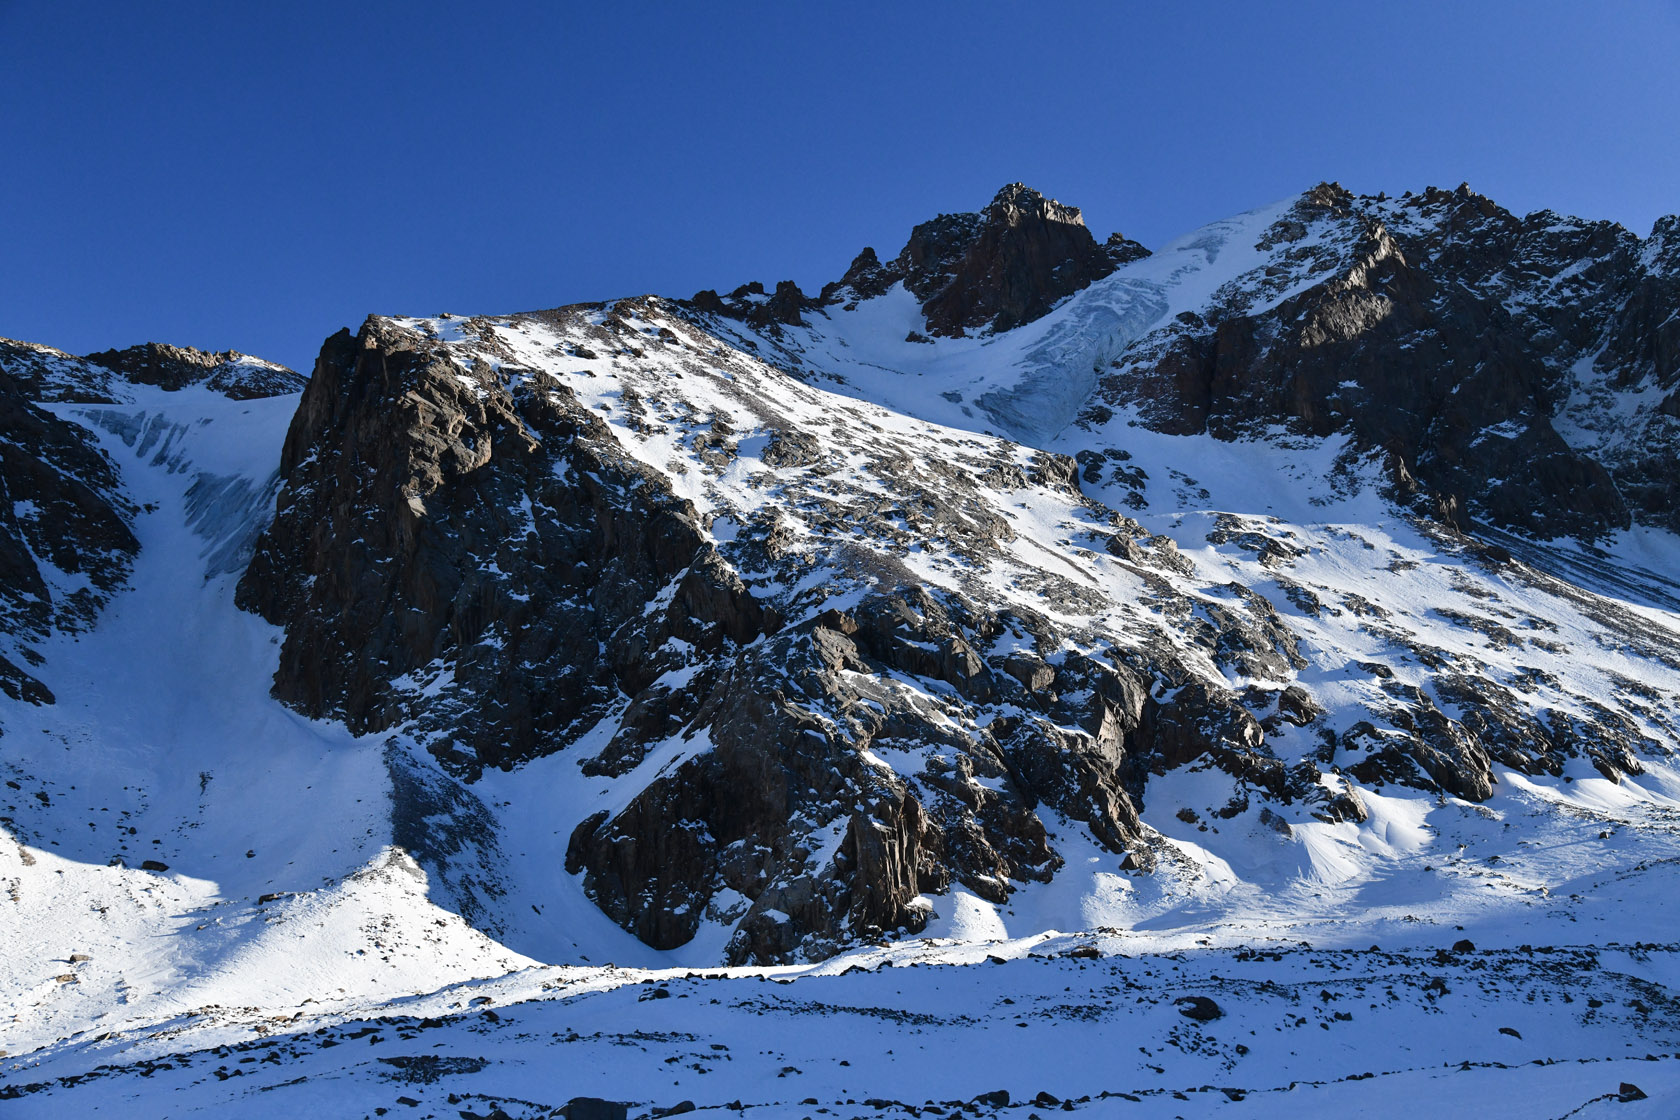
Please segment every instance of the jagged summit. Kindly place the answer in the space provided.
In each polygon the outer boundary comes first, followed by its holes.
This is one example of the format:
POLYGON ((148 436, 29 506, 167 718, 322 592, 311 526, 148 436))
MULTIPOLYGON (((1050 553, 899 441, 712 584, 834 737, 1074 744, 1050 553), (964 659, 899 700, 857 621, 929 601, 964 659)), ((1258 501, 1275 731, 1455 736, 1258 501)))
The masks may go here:
POLYGON ((1110 274, 1122 258, 1135 258, 1133 243, 1123 241, 1112 248, 1098 244, 1084 224, 1080 210, 1060 203, 1016 182, 1002 188, 980 215, 960 215, 919 226, 899 258, 907 286, 920 297, 931 335, 960 335, 971 329, 1007 330, 1042 317, 1061 299, 1110 274))
POLYGON ((732 315, 755 325, 804 323, 803 311, 879 297, 901 282, 919 300, 928 335, 960 337, 971 331, 1003 332, 1041 318, 1059 301, 1113 272, 1118 265, 1148 256, 1148 249, 1116 233, 1100 245, 1085 225, 1081 212, 1019 182, 1004 185, 982 211, 944 214, 916 226, 900 253, 884 265, 872 246, 861 251, 838 281, 825 285, 818 300, 809 300, 790 280, 778 284, 775 295, 767 295, 762 284, 746 284, 721 300, 714 291, 698 292, 693 301, 700 310, 732 315))
POLYGON ((1050 221, 1073 225, 1085 225, 1080 208, 1063 204, 1020 182, 1014 182, 1005 185, 998 190, 982 214, 988 222, 1015 226, 1026 220, 1050 221))

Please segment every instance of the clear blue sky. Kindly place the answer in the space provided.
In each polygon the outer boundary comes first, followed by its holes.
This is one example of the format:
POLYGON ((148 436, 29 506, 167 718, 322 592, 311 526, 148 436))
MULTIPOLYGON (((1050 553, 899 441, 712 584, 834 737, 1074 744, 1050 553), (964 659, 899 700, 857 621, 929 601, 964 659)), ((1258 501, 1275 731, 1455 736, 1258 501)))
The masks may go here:
POLYGON ((1680 210, 1680 2, 1196 3, 587 4, 0 2, 0 332, 79 352, 149 340, 245 350, 307 369, 323 336, 370 313, 499 312, 652 291, 675 294, 792 277, 809 290, 838 275, 863 244, 895 253, 913 223, 939 212, 979 208, 1003 182, 1022 180, 1083 209, 1099 237, 1117 229, 1150 245, 1329 178, 1366 193, 1469 184, 1518 212, 1545 207, 1619 221, 1643 235, 1658 214, 1680 210))

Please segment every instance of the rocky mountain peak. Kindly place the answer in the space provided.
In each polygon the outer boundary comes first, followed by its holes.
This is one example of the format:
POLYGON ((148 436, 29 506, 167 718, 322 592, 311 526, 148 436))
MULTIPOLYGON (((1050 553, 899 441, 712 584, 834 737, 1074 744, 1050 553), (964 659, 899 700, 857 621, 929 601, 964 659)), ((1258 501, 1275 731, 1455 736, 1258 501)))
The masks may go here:
POLYGON ((1028 221, 1056 222, 1084 226, 1080 208, 1062 204, 1056 200, 1047 198, 1037 190, 1018 182, 1009 184, 1000 189, 986 208, 984 215, 987 222, 997 222, 1014 228, 1028 221))
POLYGON ((906 266, 911 289, 924 296, 923 307, 931 334, 960 335, 971 329, 1007 330, 1043 316, 1060 300, 1112 272, 1117 263, 1085 226, 1079 209, 1060 203, 1016 182, 1000 190, 983 213, 947 219, 939 232, 947 234, 935 262, 915 233, 900 260, 906 266))
POLYGON ((1019 182, 1001 187, 983 211, 945 214, 917 225, 899 254, 884 266, 871 247, 858 254, 841 279, 823 288, 824 303, 875 298, 900 282, 921 302, 931 335, 960 336, 972 330, 1005 331, 1042 317, 1060 300, 1112 272, 1118 265, 1149 255, 1147 248, 1116 233, 1100 245, 1085 225, 1080 211, 1019 182))
POLYGON ((1125 237, 1120 231, 1114 231, 1102 246, 1116 266, 1151 256, 1150 250, 1138 242, 1125 237))
POLYGON ((853 260, 839 281, 831 282, 823 287, 822 297, 825 302, 831 302, 840 290, 846 290, 860 298, 872 298, 885 293, 897 280, 896 275, 882 265, 874 248, 866 246, 853 260))
POLYGON ((1059 301, 1113 272, 1118 266, 1150 255, 1149 249, 1117 232, 1100 244, 1084 224, 1081 209, 1059 202, 1018 181, 1002 187, 982 211, 941 214, 915 226, 901 251, 884 264, 873 247, 864 247, 839 280, 826 284, 817 298, 809 298, 790 281, 782 281, 771 295, 759 281, 743 285, 723 297, 710 288, 696 293, 690 302, 699 311, 741 320, 754 328, 805 324, 804 312, 835 304, 854 307, 857 301, 880 297, 900 283, 920 302, 930 335, 959 337, 974 330, 1001 332, 1033 321, 1048 313, 1059 301))
POLYGON ((1353 194, 1339 183, 1326 181, 1318 184, 1306 192, 1302 197, 1302 205, 1307 208, 1327 211, 1333 214, 1346 214, 1354 200, 1353 194))

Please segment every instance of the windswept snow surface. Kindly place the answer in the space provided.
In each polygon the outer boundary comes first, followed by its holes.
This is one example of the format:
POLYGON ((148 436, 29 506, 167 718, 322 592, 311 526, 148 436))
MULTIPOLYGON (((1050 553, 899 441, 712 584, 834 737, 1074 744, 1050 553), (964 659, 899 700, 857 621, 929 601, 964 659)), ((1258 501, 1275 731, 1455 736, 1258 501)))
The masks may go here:
MULTIPOLYGON (((455 912, 458 897, 393 843, 388 736, 352 737, 340 725, 305 720, 268 698, 279 633, 231 603, 246 548, 274 507, 273 468, 296 397, 253 401, 136 388, 125 404, 49 406, 98 435, 140 509, 134 576, 91 633, 49 641, 38 673, 57 705, 0 704, 6 819, 0 838, 0 976, 10 1012, 0 1023, 0 1095, 9 1116, 547 1115, 576 1095, 632 1102, 634 1116, 681 1103, 771 1117, 952 1114, 952 1103, 1007 1089, 970 1110, 1022 1117, 1064 1106, 1093 1117, 1478 1114, 1486 1117, 1680 1115, 1680 768, 1672 760, 1680 635, 1674 537, 1639 529, 1602 552, 1505 541, 1524 564, 1492 565, 1392 509, 1339 439, 1236 442, 1157 435, 1117 414, 1097 432, 1068 429, 1101 369, 1120 349, 1264 262, 1255 240, 1287 207, 1282 203, 1204 229, 1072 296, 1048 317, 1003 336, 905 342, 923 323, 903 288, 766 337, 723 322, 709 336, 673 311, 634 320, 653 358, 584 357, 546 317, 395 321, 472 359, 491 353, 509 378, 554 377, 701 512, 721 546, 767 505, 820 548, 800 501, 813 494, 887 496, 873 457, 900 454, 914 471, 1029 465, 1034 448, 1121 450, 1083 491, 1175 543, 1186 566, 1170 583, 1205 609, 1241 609, 1233 584, 1261 595, 1301 639, 1297 676, 1340 731, 1383 702, 1375 664, 1400 685, 1432 689, 1423 649, 1549 710, 1626 709, 1648 744, 1644 773, 1613 782, 1579 759, 1554 779, 1501 770, 1485 803, 1325 776, 1363 801, 1367 820, 1327 824, 1302 807, 1247 806, 1229 774, 1194 763, 1150 781, 1144 810, 1161 866, 1129 873, 1078 824, 1044 813, 1065 868, 996 905, 959 888, 931 898, 927 933, 799 968, 720 969, 725 919, 668 954, 641 945, 598 912, 562 865, 576 822, 625 803, 653 773, 707 744, 673 738, 620 778, 580 775, 588 743, 473 786, 493 836, 494 921, 455 912), (833 483, 802 483, 762 459, 774 418, 789 417, 845 460, 833 483), (718 416, 729 416, 738 453, 725 467, 697 469, 691 437, 718 416), (719 345, 763 356, 745 375, 691 375, 719 345), (1222 1016, 1202 1023, 1181 1014, 1185 995, 1214 999, 1222 1016), (667 366, 654 340, 662 329, 677 338, 667 366)), ((1159 619, 1138 570, 1093 547, 1090 508, 1041 488, 988 490, 984 510, 1011 525, 1002 561, 982 571, 915 547, 900 559, 931 584, 985 579, 997 597, 1119 635, 1159 619), (1042 593, 1052 580, 1084 597, 1083 614, 1042 593)), ((1306 729, 1282 725, 1266 741, 1287 762, 1316 747, 1306 729)), ((869 760, 914 782, 927 758, 880 747, 869 760)), ((1205 657, 1233 689, 1257 683, 1205 657)))

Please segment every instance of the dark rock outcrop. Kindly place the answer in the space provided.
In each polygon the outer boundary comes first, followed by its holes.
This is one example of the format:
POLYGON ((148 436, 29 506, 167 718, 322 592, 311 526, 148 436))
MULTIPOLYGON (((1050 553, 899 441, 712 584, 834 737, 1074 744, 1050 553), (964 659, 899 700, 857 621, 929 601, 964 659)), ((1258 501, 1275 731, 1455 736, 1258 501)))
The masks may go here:
POLYGON ((35 703, 52 703, 52 693, 19 664, 40 661, 31 644, 56 631, 73 633, 91 628, 100 609, 126 581, 139 546, 130 528, 135 509, 123 495, 116 469, 85 429, 59 418, 26 400, 18 384, 0 371, 0 693, 35 703))
POLYGON ((780 327, 805 325, 804 313, 821 307, 821 302, 807 297, 793 280, 779 281, 774 291, 767 293, 762 283, 755 281, 744 284, 722 297, 710 289, 697 292, 689 302, 696 311, 737 319, 754 329, 775 329, 780 327))
POLYGON ((921 928, 929 910, 917 899, 959 882, 983 897, 1003 902, 1013 881, 1043 881, 1061 865, 1034 810, 1041 800, 1088 824, 1096 838, 1142 867, 1151 861, 1126 781, 1126 739, 1144 699, 1125 671, 1087 662, 1061 679, 1078 696, 1039 720, 1001 719, 979 738, 957 734, 881 683, 893 672, 926 676, 984 703, 1015 687, 995 682, 993 668, 972 653, 972 640, 989 625, 918 587, 867 600, 852 613, 828 612, 737 657, 682 731, 691 758, 656 778, 622 812, 584 820, 570 840, 568 869, 585 874, 585 888, 606 912, 650 944, 667 948, 688 941, 702 919, 729 916, 737 921, 730 959, 760 961, 825 955, 854 937, 921 928), (921 774, 899 775, 868 760, 873 747, 900 753, 938 751, 921 774), (825 866, 812 833, 837 837, 832 864, 825 866), (719 911, 720 890, 743 901, 741 914, 719 911), (1057 727, 1056 717, 1091 727, 1089 737, 1057 727))
POLYGON ((1148 255, 1148 249, 1115 233, 1102 245, 1089 232, 1077 208, 1065 206, 1017 182, 1001 189, 983 212, 942 215, 915 227, 900 255, 883 266, 871 248, 862 251, 839 281, 824 287, 823 300, 830 303, 874 298, 901 281, 920 301, 931 335, 959 335, 978 329, 1002 332, 1040 318, 1062 299, 1112 272, 1117 266, 1148 255))
POLYGON ((662 478, 622 453, 599 420, 558 388, 516 394, 486 369, 473 372, 372 319, 357 337, 343 331, 327 341, 286 439, 278 513, 239 586, 239 605, 287 627, 274 694, 312 714, 338 716, 357 732, 385 729, 426 710, 439 735, 433 751, 469 772, 543 754, 602 716, 620 694, 637 694, 679 660, 669 650, 673 639, 704 651, 750 640, 775 624, 712 553, 690 505, 673 495, 662 478), (663 612, 647 608, 666 589, 673 591, 663 612), (429 688, 441 675, 450 685, 441 699, 429 688))
POLYGON ((1172 434, 1206 432, 1227 440, 1255 435, 1280 422, 1317 437, 1343 432, 1387 458, 1396 495, 1459 529, 1477 517, 1536 536, 1596 536, 1628 525, 1634 513, 1654 524, 1676 526, 1673 498, 1680 476, 1671 468, 1680 422, 1656 409, 1644 416, 1641 440, 1563 438, 1559 423, 1576 429, 1601 423, 1583 402, 1574 365, 1585 360, 1610 383, 1647 381, 1661 392, 1680 387, 1680 339, 1672 313, 1680 292, 1669 226, 1660 223, 1645 246, 1619 226, 1565 219, 1546 211, 1520 219, 1464 187, 1392 200, 1356 197, 1333 183, 1310 190, 1259 242, 1271 254, 1265 267, 1222 290, 1209 315, 1186 314, 1133 345, 1118 358, 1096 397, 1102 407, 1138 402, 1149 425, 1172 434))
MULTIPOLYGON (((1077 208, 1064 206, 1017 182, 1001 189, 982 214, 949 223, 949 228, 918 227, 900 258, 905 267, 907 287, 921 298, 931 334, 959 334, 977 328, 1005 331, 1043 316, 1062 298, 1107 275, 1119 263, 1107 248, 1098 244, 1087 229, 1077 208)), ((1124 243, 1118 256, 1126 257, 1132 243, 1124 243)))
POLYGON ((1210 1022, 1223 1016, 1223 1011, 1215 1001, 1208 997, 1196 995, 1181 997, 1175 1001, 1180 1014, 1198 1022, 1210 1022))
POLYGON ((232 351, 214 353, 157 343, 146 343, 121 350, 110 350, 87 355, 84 361, 110 369, 136 384, 153 385, 172 391, 199 384, 236 400, 283 395, 300 391, 305 379, 289 369, 232 351))

